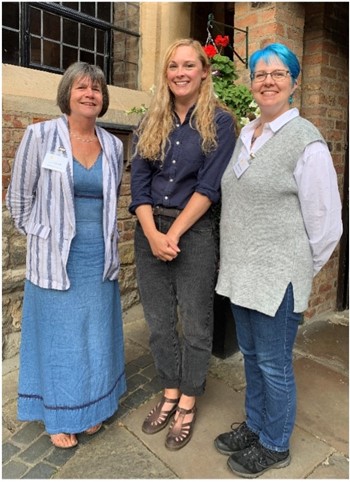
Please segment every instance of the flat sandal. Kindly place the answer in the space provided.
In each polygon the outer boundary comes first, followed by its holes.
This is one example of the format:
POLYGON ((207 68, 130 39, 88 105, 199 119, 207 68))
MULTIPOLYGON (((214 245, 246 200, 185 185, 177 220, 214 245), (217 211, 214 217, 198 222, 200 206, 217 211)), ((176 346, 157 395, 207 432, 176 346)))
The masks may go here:
POLYGON ((96 434, 102 427, 102 423, 100 423, 84 431, 85 434, 90 436, 96 434))
POLYGON ((166 427, 170 419, 175 412, 178 403, 180 398, 176 399, 169 399, 163 395, 161 399, 158 403, 149 413, 143 423, 142 428, 142 432, 149 434, 154 434, 160 431, 166 427), (174 407, 167 411, 163 410, 164 403, 174 403, 174 407))
POLYGON ((177 407, 176 412, 180 413, 179 414, 177 420, 173 419, 168 432, 165 443, 166 448, 170 450, 178 450, 185 446, 192 438, 193 430, 196 417, 197 409, 195 404, 192 409, 184 409, 180 407, 177 407), (186 415, 190 414, 193 413, 193 417, 191 421, 184 423, 183 421, 186 415))
POLYGON ((59 433, 57 434, 51 434, 50 437, 51 443, 56 447, 60 449, 68 449, 76 447, 78 445, 78 441, 74 434, 59 433), (70 439, 70 443, 67 445, 63 444, 58 441, 58 438, 67 440, 68 437, 70 439), (71 437, 72 437, 73 436, 73 443, 71 437))

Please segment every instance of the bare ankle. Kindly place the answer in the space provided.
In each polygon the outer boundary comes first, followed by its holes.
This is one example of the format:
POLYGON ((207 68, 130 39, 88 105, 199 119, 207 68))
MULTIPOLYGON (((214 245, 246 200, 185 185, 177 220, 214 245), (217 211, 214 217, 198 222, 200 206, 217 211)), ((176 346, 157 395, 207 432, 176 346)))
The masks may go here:
POLYGON ((178 399, 180 396, 180 390, 176 388, 165 388, 164 391, 164 395, 166 398, 173 399, 178 399))
POLYGON ((182 408, 187 409, 192 409, 194 406, 196 402, 196 397, 192 396, 188 396, 184 394, 182 394, 178 405, 182 408))

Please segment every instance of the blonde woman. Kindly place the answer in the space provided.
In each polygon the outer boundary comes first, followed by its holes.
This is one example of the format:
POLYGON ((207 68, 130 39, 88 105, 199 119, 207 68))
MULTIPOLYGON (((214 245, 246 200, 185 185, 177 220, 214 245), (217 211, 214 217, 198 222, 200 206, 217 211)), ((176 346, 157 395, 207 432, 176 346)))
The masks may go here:
POLYGON ((220 104, 214 94, 209 61, 199 42, 191 39, 175 41, 166 52, 157 91, 150 107, 138 128, 131 180, 132 196, 130 210, 138 219, 135 235, 135 248, 138 283, 146 320, 150 329, 150 344, 163 392, 162 398, 145 419, 141 430, 148 434, 156 433, 165 428, 174 414, 165 443, 169 450, 179 450, 190 441, 196 416, 196 398, 204 393, 208 366, 211 353, 213 324, 212 309, 217 266, 211 207, 219 201, 221 177, 233 151, 235 142, 235 122, 230 112, 220 104), (182 344, 180 342, 176 328, 178 311, 182 325, 182 344))

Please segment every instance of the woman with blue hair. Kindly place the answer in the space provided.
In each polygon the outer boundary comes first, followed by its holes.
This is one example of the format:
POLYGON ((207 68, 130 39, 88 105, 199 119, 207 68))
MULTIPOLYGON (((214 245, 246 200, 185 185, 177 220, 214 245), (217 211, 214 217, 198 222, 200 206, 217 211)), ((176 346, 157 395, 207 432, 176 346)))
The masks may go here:
POLYGON ((289 444, 295 421, 296 409, 296 390, 293 370, 292 351, 302 313, 307 307, 313 279, 330 257, 342 234, 341 205, 335 169, 325 140, 314 125, 300 116, 297 108, 291 108, 300 70, 298 59, 292 51, 282 44, 275 43, 255 52, 250 58, 251 90, 262 114, 242 129, 230 162, 222 178, 222 203, 220 245, 220 272, 216 289, 219 294, 229 297, 235 319, 238 343, 244 358, 246 381, 245 410, 247 419, 229 432, 220 435, 214 440, 218 452, 229 456, 228 465, 235 474, 249 478, 258 477, 269 469, 285 467, 290 463, 289 444))

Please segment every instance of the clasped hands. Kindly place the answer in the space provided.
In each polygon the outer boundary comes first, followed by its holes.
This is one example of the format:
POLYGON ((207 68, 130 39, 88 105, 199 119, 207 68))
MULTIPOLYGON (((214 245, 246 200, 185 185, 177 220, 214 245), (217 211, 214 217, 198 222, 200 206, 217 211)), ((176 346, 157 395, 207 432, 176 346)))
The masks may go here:
POLYGON ((169 234, 170 233, 164 234, 158 231, 154 236, 153 235, 151 240, 149 240, 151 249, 154 256, 158 259, 162 261, 172 261, 177 257, 180 252, 180 248, 178 246, 179 239, 177 239, 169 234))

